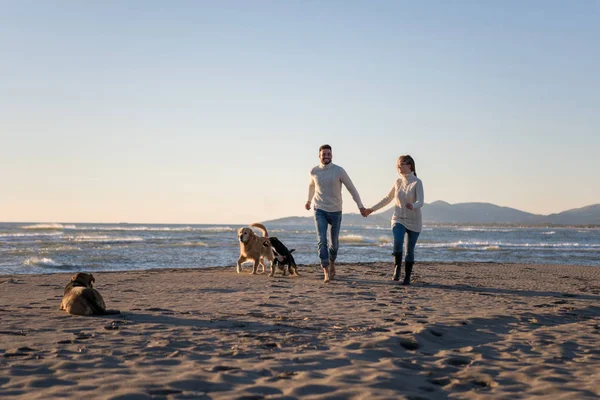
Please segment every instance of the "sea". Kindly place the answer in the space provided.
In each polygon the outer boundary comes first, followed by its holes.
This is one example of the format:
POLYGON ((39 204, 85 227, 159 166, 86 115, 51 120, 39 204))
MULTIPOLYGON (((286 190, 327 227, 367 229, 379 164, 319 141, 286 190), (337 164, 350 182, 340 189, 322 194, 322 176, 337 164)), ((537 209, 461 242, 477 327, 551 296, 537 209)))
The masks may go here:
MULTIPOLYGON (((41 274, 78 271, 118 271, 169 268, 198 268, 235 266, 239 253, 237 230, 244 225, 226 224, 194 224, 172 225, 138 224, 50 223, 0 223, 0 275, 13 274, 41 274)), ((600 266, 600 228, 475 226, 425 226, 421 233, 415 252, 417 261, 553 264, 600 266)), ((340 249, 337 262, 392 262, 392 234, 389 226, 349 226, 343 224, 340 236, 340 249)), ((294 254, 297 264, 314 265, 318 263, 315 229, 314 225, 267 226, 270 236, 276 236, 291 249, 295 249, 294 254)))

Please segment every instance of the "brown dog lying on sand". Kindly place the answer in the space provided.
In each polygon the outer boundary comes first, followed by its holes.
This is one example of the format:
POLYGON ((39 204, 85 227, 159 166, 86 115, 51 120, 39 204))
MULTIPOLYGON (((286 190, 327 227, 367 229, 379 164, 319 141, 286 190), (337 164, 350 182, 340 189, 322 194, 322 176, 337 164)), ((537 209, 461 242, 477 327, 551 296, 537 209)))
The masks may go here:
POLYGON ((256 274, 259 265, 262 265, 264 271, 265 266, 264 262, 265 259, 270 261, 270 270, 269 277, 273 276, 274 272, 274 267, 273 265, 274 255, 269 241, 267 229, 261 223, 254 223, 249 226, 255 227, 261 230, 264 236, 262 237, 256 235, 252 229, 247 227, 241 228, 238 231, 238 237, 240 244, 240 255, 237 264, 237 272, 241 273, 241 264, 248 260, 254 260, 252 274, 256 274))
POLYGON ((102 297, 98 291, 94 289, 92 283, 96 281, 91 273, 84 273, 80 272, 72 276, 71 281, 66 285, 61 304, 59 309, 75 315, 95 315, 120 314, 120 310, 107 310, 102 297))

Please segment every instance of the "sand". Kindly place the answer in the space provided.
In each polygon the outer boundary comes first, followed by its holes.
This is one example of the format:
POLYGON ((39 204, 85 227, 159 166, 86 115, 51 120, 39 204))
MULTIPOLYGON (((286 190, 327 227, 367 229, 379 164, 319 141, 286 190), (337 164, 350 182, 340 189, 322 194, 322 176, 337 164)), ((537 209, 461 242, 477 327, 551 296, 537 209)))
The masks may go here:
POLYGON ((600 267, 458 263, 422 263, 415 266, 415 283, 407 288, 391 281, 391 265, 382 263, 339 265, 337 278, 329 284, 322 283, 322 275, 316 266, 300 266, 301 278, 262 275, 236 274, 235 267, 186 270, 161 270, 95 273, 97 289, 102 293, 108 308, 122 309, 122 315, 93 317, 73 316, 59 310, 63 289, 71 274, 0 276, 0 397, 35 399, 61 398, 86 399, 437 399, 521 398, 582 399, 600 397, 600 267))

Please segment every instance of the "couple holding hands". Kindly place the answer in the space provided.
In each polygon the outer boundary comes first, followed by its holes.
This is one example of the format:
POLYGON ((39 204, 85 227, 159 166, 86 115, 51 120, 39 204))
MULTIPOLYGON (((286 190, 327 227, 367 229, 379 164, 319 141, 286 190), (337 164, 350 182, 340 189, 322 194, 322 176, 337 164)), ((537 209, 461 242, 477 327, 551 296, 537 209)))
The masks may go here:
POLYGON ((359 208, 361 214, 364 218, 387 205, 394 200, 395 207, 391 222, 394 241, 393 247, 394 265, 393 280, 400 281, 405 235, 407 239, 406 247, 404 285, 409 285, 414 263, 414 250, 420 233, 422 229, 422 217, 420 208, 424 205, 424 195, 422 182, 416 175, 415 162, 409 154, 398 157, 397 166, 400 177, 394 183, 387 195, 375 205, 369 208, 364 208, 357 190, 345 170, 341 167, 332 163, 332 149, 330 145, 324 144, 319 149, 320 164, 311 169, 308 197, 305 207, 309 211, 314 200, 314 215, 318 241, 318 253, 324 274, 324 282, 328 282, 336 276, 335 263, 339 247, 339 235, 342 217, 342 184, 346 187, 359 208), (328 244, 327 230, 330 230, 331 243, 328 244))

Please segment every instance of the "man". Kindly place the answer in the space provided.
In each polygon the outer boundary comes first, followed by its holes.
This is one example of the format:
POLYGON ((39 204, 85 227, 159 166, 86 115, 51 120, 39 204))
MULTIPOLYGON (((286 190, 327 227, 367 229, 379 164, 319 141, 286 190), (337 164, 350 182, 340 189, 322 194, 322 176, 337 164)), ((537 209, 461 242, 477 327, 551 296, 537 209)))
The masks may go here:
POLYGON ((362 203, 358 192, 345 170, 341 167, 332 163, 332 149, 330 145, 324 144, 319 149, 320 164, 310 171, 310 179, 308 197, 305 207, 309 211, 314 195, 314 211, 318 242, 318 253, 324 274, 324 282, 326 283, 336 275, 335 266, 339 245, 339 235, 342 217, 342 184, 345 186, 358 206, 362 216, 365 217, 367 212, 362 203), (331 244, 328 248, 327 231, 330 225, 331 244))

